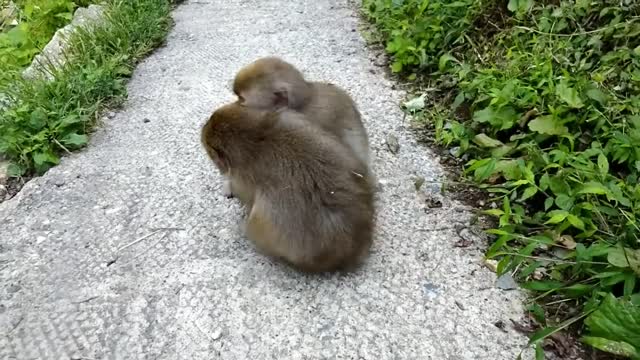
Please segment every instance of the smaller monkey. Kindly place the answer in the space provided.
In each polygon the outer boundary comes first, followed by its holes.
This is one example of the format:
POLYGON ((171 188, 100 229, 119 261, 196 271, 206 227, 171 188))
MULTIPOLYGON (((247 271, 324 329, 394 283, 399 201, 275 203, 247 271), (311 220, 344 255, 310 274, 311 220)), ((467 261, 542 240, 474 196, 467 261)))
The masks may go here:
POLYGON ((370 162, 369 155, 369 139, 362 122, 361 115, 354 101, 345 91, 334 85, 320 82, 310 82, 305 79, 302 73, 291 64, 277 57, 270 56, 261 58, 243 67, 234 77, 233 90, 238 97, 239 102, 246 106, 266 110, 275 110, 286 108, 302 112, 306 119, 335 135, 355 152, 357 156, 369 167, 370 162))
POLYGON ((352 269, 367 254, 372 242, 374 222, 374 189, 367 179, 369 168, 333 135, 310 123, 303 114, 289 110, 275 112, 246 107, 234 102, 217 109, 202 128, 201 142, 218 169, 230 180, 235 194, 249 211, 245 227, 247 236, 262 253, 281 259, 304 272, 321 272, 352 269))

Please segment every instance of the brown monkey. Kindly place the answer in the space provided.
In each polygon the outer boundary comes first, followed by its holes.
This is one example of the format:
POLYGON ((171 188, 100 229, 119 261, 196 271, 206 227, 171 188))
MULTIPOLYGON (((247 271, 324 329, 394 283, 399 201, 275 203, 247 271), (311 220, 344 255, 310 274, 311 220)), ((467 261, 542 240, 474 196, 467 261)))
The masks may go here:
POLYGON ((277 57, 264 57, 253 62, 241 69, 234 79, 233 90, 243 105, 260 109, 275 110, 282 108, 289 108, 303 113, 306 118, 338 137, 353 150, 360 159, 368 166, 370 162, 369 155, 369 142, 367 133, 363 125, 360 112, 352 99, 345 91, 334 85, 326 83, 306 81, 302 73, 291 64, 277 57))
POLYGON ((301 113, 290 110, 268 111, 242 106, 236 102, 222 107, 215 111, 202 129, 201 140, 204 147, 220 171, 229 178, 235 194, 248 208, 246 235, 262 253, 284 260, 300 270, 310 272, 321 272, 352 268, 365 256, 371 246, 374 221, 373 187, 367 180, 369 168, 333 135, 310 123, 301 113))

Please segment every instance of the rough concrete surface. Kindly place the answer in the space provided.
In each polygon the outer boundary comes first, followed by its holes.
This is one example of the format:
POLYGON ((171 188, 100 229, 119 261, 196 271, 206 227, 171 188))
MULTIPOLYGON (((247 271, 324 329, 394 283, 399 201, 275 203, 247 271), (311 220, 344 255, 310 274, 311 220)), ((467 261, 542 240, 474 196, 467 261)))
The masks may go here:
POLYGON ((437 180, 445 176, 434 153, 416 144, 398 107, 402 94, 394 90, 381 69, 371 64, 368 51, 357 30, 358 18, 347 1, 314 0, 296 1, 274 0, 187 1, 173 12, 176 24, 165 45, 140 64, 129 84, 129 99, 124 108, 106 118, 87 149, 68 157, 43 177, 32 180, 16 197, 0 205, 0 359, 498 359, 514 359, 527 340, 512 330, 509 320, 521 318, 521 295, 494 288, 495 275, 481 265, 480 241, 470 248, 457 248, 460 228, 467 226, 471 214, 467 208, 444 197, 442 208, 430 208, 425 199, 439 198, 437 180), (374 169, 383 186, 378 203, 378 230, 371 256, 362 268, 350 275, 306 276, 256 253, 240 231, 242 212, 237 201, 221 196, 221 179, 199 145, 199 128, 213 109, 233 97, 228 84, 239 67, 262 55, 279 54, 299 66, 310 79, 330 81, 350 91, 362 111, 374 150, 374 169), (399 138, 399 152, 393 155, 384 143, 389 133, 399 138), (416 175, 427 179, 420 194, 413 185, 416 175), (493 324, 503 321, 504 331, 493 324))

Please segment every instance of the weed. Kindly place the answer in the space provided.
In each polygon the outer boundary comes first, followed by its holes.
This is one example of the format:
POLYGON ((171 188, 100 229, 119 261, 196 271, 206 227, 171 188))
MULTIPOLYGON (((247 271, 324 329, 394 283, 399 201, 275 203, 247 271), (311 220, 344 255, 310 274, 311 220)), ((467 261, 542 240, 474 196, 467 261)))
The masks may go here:
POLYGON ((465 167, 465 174, 483 187, 502 206, 483 212, 496 218, 498 227, 488 230, 496 239, 485 256, 499 259, 498 274, 512 273, 523 287, 538 293, 545 309, 532 305, 531 310, 543 328, 530 339, 540 355, 543 338, 587 318, 587 329, 598 336, 585 337, 585 342, 602 350, 632 357, 640 357, 640 338, 627 336, 640 321, 637 310, 620 310, 640 305, 640 224, 640 3, 630 0, 578 1, 549 1, 513 0, 500 2, 364 0, 365 13, 378 26, 393 60, 392 70, 415 77, 415 73, 450 79, 450 96, 438 97, 422 111, 422 121, 433 128, 439 144, 458 148, 458 154, 471 158, 465 167), (564 312, 566 318, 559 322, 544 317, 545 311, 564 312))

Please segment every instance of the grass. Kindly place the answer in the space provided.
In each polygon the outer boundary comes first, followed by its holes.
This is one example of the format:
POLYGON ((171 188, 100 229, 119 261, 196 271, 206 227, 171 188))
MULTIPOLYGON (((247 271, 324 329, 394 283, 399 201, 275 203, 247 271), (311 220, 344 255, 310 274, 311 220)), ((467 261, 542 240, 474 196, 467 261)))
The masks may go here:
POLYGON ((126 96, 125 84, 137 61, 163 42, 171 24, 170 14, 171 2, 167 0, 113 0, 106 3, 106 22, 95 29, 78 31, 70 40, 70 49, 67 54, 68 61, 62 69, 53 70, 53 81, 40 80, 28 81, 14 75, 14 81, 0 90, 8 96, 12 105, 0 114, 0 152, 11 161, 10 175, 15 177, 41 174, 58 163, 61 155, 82 147, 87 143, 89 134, 95 125, 97 116, 102 109, 119 104, 126 96))
POLYGON ((540 329, 529 340, 541 359, 545 340, 568 327, 582 336, 583 343, 620 356, 640 358, 640 287, 637 280, 640 276, 640 111, 640 3, 633 1, 550 0, 460 1, 363 0, 364 15, 375 25, 376 35, 392 58, 391 70, 422 86, 438 89, 404 105, 433 136, 439 145, 454 149, 457 157, 468 159, 464 165, 464 178, 480 186, 499 207, 482 211, 496 220, 496 227, 487 231, 494 239, 485 257, 499 260, 497 273, 508 273, 536 295, 528 310, 540 329))
POLYGON ((34 58, 47 43, 56 31, 70 22, 77 7, 89 5, 90 1, 86 0, 14 0, 15 10, 10 12, 8 0, 0 0, 0 9, 5 9, 6 18, 0 18, 0 84, 7 85, 14 81, 18 71, 28 66, 34 58))

